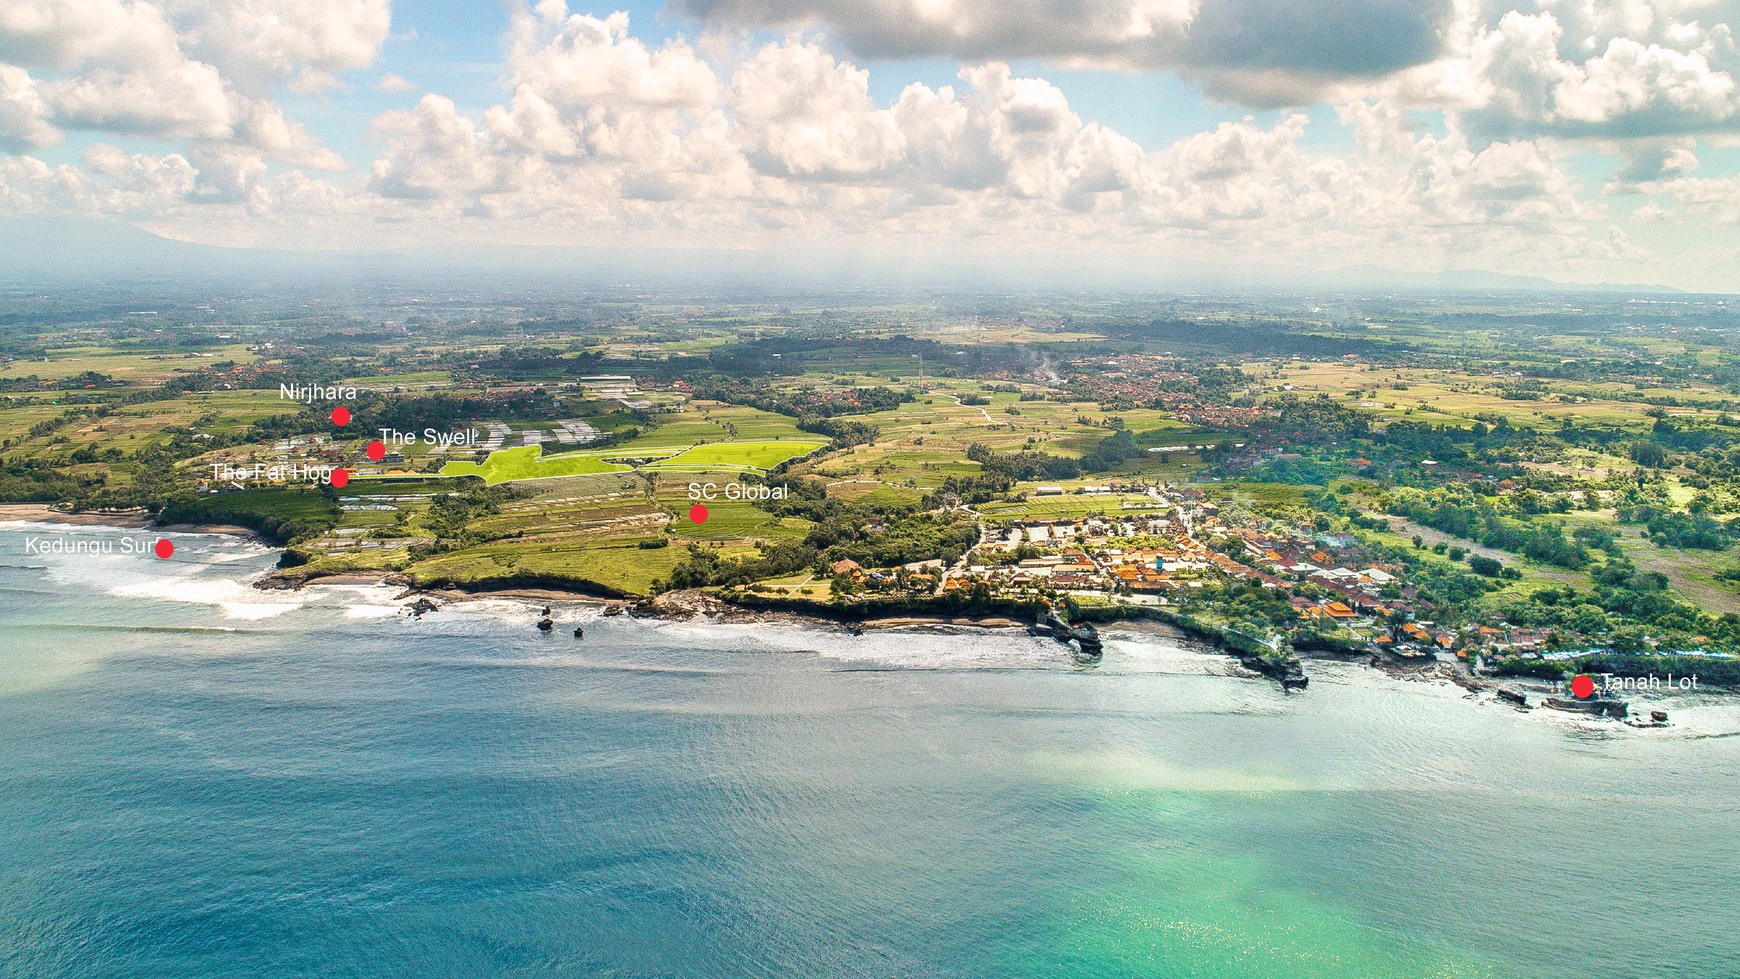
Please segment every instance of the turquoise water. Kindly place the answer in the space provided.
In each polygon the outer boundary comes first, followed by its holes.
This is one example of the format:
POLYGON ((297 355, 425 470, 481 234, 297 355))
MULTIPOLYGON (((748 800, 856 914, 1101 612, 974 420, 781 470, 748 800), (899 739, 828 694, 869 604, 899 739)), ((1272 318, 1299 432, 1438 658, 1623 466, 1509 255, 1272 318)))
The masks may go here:
POLYGON ((484 601, 411 622, 383 590, 324 588, 285 597, 244 586, 273 556, 229 538, 179 536, 176 559, 25 555, 26 529, 0 530, 0 976, 647 976, 1323 976, 1731 976, 1740 914, 1740 706, 1716 697, 1678 696, 1671 731, 1637 731, 1469 700, 1455 687, 1390 679, 1357 667, 1317 665, 1310 693, 1285 697, 1271 683, 1230 676, 1225 661, 1150 635, 1116 637, 1099 669, 1074 668, 1056 646, 1019 635, 870 634, 600 619, 576 606, 557 618, 586 624, 586 640, 535 633, 525 606, 484 601))

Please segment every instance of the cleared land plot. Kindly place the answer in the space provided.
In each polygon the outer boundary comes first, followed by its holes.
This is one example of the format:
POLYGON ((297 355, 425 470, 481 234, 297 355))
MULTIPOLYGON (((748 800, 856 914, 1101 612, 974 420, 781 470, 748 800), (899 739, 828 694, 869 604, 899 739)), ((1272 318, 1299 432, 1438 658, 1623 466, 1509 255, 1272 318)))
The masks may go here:
POLYGON ((814 440, 814 435, 798 430, 794 420, 786 416, 747 407, 708 402, 695 402, 695 411, 656 415, 657 424, 644 434, 615 448, 621 450, 665 449, 672 446, 685 447, 701 443, 724 442, 736 439, 751 440, 777 440, 781 439, 814 440))
POLYGON ((994 502, 979 505, 975 508, 985 517, 993 519, 1033 519, 1048 520, 1074 518, 1100 513, 1115 515, 1149 510, 1159 512, 1170 508, 1143 494, 1108 493, 1104 494, 1068 494, 1062 495, 1031 496, 1025 501, 994 502), (1132 509, 1126 510, 1126 503, 1132 509))
MULTIPOLYGON (((1303 398, 1323 393, 1375 415, 1469 426, 1480 416, 1503 417, 1515 423, 1536 425, 1595 424, 1646 426, 1654 422, 1645 412, 1652 406, 1646 403, 1576 396, 1572 401, 1558 401, 1558 393, 1569 393, 1570 387, 1551 383, 1538 401, 1504 398, 1498 391, 1499 383, 1520 378, 1355 364, 1291 363, 1272 373, 1267 364, 1246 366, 1247 373, 1262 372, 1255 385, 1270 397, 1291 393, 1303 398), (1346 400, 1357 391, 1365 396, 1353 401, 1346 400)), ((1668 415, 1678 417, 1714 417, 1713 413, 1680 406, 1665 406, 1668 415)))
POLYGON ((136 384, 157 384, 179 372, 195 370, 216 362, 231 361, 244 364, 253 363, 258 359, 244 343, 200 348, 198 352, 153 350, 138 351, 99 346, 81 346, 52 348, 47 352, 48 360, 20 360, 0 364, 0 379, 34 376, 45 379, 59 379, 91 371, 107 375, 116 380, 136 384))

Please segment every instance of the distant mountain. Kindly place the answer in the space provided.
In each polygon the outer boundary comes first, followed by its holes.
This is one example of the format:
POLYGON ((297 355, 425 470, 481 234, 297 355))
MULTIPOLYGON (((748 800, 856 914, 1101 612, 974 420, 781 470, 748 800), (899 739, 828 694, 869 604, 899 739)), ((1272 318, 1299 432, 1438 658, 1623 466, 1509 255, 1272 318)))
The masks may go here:
POLYGON ((1401 272, 1369 265, 1341 268, 1313 275, 1302 275, 1297 278, 1314 280, 1322 284, 1334 284, 1352 287, 1441 290, 1446 291, 1533 291, 1668 294, 1684 294, 1684 290, 1659 284, 1594 284, 1562 282, 1538 276, 1501 273, 1477 269, 1447 270, 1436 273, 1401 272))
POLYGON ((1158 291, 1182 290, 1523 291, 1674 294, 1683 291, 1662 285, 1582 284, 1480 270, 1451 270, 1435 273, 1404 272, 1367 265, 1317 272, 1266 273, 1257 268, 1230 272, 1216 265, 1161 268, 1138 262, 1097 262, 1085 256, 1016 255, 1004 258, 963 254, 940 259, 906 254, 899 250, 855 246, 830 254, 802 250, 609 248, 548 246, 456 245, 380 251, 318 251, 222 247, 171 240, 124 223, 84 218, 0 217, 0 286, 92 283, 221 283, 231 288, 260 282, 342 288, 386 280, 419 287, 483 280, 507 288, 606 285, 742 292, 782 289, 839 292, 868 289, 1024 292, 1037 289, 1158 291))
POLYGON ((169 239, 123 223, 85 218, 12 217, 0 219, 0 282, 25 284, 76 281, 120 282, 194 278, 205 276, 255 275, 286 268, 298 269, 331 262, 290 251, 218 247, 169 239))

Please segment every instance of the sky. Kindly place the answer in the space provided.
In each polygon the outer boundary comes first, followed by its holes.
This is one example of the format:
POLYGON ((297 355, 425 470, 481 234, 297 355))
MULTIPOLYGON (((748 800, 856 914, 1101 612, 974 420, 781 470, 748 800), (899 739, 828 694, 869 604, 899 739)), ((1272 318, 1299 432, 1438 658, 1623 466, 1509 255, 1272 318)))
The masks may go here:
POLYGON ((571 245, 649 253, 710 249, 932 265, 954 261, 1180 274, 1223 274, 1249 280, 1358 268, 1402 275, 1474 268, 1582 283, 1657 283, 1699 291, 1740 292, 1740 0, 664 0, 596 5, 576 0, 7 0, 0 4, 0 217, 107 219, 193 243, 316 250, 571 245))

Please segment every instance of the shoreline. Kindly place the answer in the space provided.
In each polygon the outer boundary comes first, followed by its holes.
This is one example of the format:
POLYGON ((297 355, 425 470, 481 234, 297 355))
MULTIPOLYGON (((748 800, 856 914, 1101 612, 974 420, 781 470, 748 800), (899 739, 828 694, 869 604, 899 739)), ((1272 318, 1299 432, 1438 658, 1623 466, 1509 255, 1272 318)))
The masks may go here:
MULTIPOLYGON (((857 618, 819 609, 812 613, 784 608, 754 608, 731 603, 697 590, 672 591, 650 598, 605 595, 561 588, 514 586, 501 588, 417 587, 400 574, 347 572, 299 577, 277 577, 271 571, 250 583, 254 589, 296 591, 313 586, 400 587, 396 601, 427 597, 448 604, 495 599, 533 604, 554 602, 599 607, 608 616, 683 621, 705 618, 720 624, 797 626, 849 632, 913 629, 1025 629, 1028 624, 1000 614, 974 616, 939 610, 933 613, 905 609, 898 615, 857 618)), ((1524 691, 1535 699, 1518 711, 1580 714, 1549 707, 1550 682, 1525 676, 1476 676, 1461 663, 1436 659, 1408 661, 1377 656, 1306 653, 1292 656, 1296 664, 1317 661, 1355 664, 1393 678, 1458 686, 1473 697, 1505 701, 1500 692, 1524 691)), ((142 512, 71 513, 42 504, 0 504, 0 522, 51 524, 241 537, 276 548, 249 528, 218 524, 161 525, 142 512)), ((1229 658, 1250 676, 1283 679, 1241 650, 1214 641, 1213 637, 1164 619, 1136 618, 1102 622, 1109 630, 1140 635, 1164 636, 1201 653, 1229 658)), ((1711 684, 1704 692, 1735 694, 1738 690, 1711 684)), ((1618 721, 1627 727, 1661 726, 1618 721)))
POLYGON ((0 522, 15 522, 95 527, 116 530, 148 530, 172 533, 209 534, 245 537, 264 542, 256 532, 249 528, 231 524, 161 524, 142 511, 92 511, 78 512, 58 510, 47 504, 2 503, 0 507, 0 522))
MULTIPOLYGON (((557 603, 604 609, 606 615, 646 620, 691 621, 702 617, 712 624, 789 626, 843 632, 892 632, 904 629, 971 630, 1026 629, 1028 624, 1000 615, 966 616, 939 611, 933 615, 913 614, 847 620, 780 609, 755 609, 737 606, 695 590, 671 591, 650 599, 605 598, 581 592, 547 588, 515 588, 471 590, 456 588, 417 588, 393 576, 344 573, 310 578, 269 587, 298 590, 306 586, 361 584, 402 587, 395 599, 430 598, 447 605, 496 599, 531 605, 557 603)), ((1637 730, 1668 727, 1666 722, 1648 724, 1652 709, 1661 709, 1667 702, 1644 702, 1630 718, 1602 717, 1595 711, 1550 706, 1557 688, 1548 681, 1532 677, 1481 676, 1471 673, 1463 662, 1437 658, 1405 659, 1306 651, 1295 655, 1297 663, 1333 663, 1361 668, 1395 680, 1458 687, 1468 700, 1548 717, 1599 719, 1637 730), (1517 705, 1506 694, 1524 694, 1527 705, 1517 705)), ((1237 674, 1252 679, 1283 679, 1237 649, 1221 646, 1205 635, 1164 620, 1139 618, 1102 623, 1102 631, 1168 639, 1190 652, 1227 659, 1237 674)), ((1740 694, 1740 690, 1711 685, 1700 692, 1725 696, 1740 694)))

